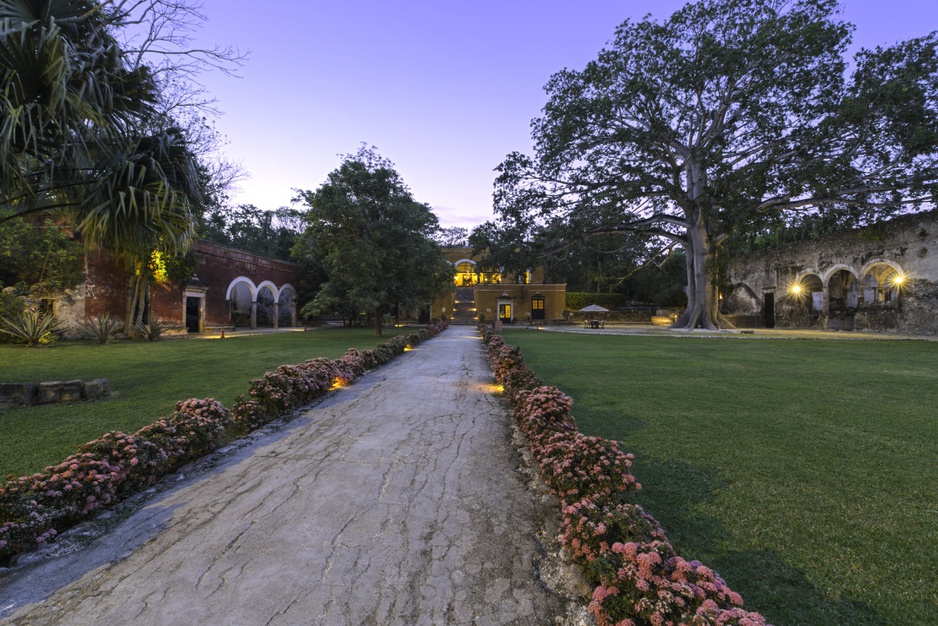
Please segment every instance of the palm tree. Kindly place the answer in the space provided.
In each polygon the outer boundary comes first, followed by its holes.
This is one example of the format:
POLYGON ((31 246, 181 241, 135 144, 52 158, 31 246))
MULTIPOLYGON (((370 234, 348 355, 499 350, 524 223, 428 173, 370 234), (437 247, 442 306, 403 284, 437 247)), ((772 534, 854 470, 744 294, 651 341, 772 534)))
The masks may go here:
MULTIPOLYGON (((112 34, 113 26, 103 5, 93 0, 0 0, 0 222, 42 211, 58 211, 72 218, 88 248, 111 252, 139 270, 155 249, 172 255, 186 250, 194 237, 193 202, 199 199, 200 187, 196 160, 186 145, 184 136, 158 108, 159 86, 149 66, 129 60, 112 34)), ((148 275, 145 271, 132 271, 132 300, 127 327, 145 319, 148 275)))

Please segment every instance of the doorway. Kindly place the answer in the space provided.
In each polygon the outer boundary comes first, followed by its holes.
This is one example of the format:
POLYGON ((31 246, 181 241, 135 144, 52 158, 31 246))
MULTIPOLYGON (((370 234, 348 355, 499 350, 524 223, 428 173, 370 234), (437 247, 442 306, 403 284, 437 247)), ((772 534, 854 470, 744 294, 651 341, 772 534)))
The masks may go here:
POLYGON ((764 328, 775 328, 775 310, 774 293, 768 292, 764 294, 764 328))
POLYGON ((186 328, 188 333, 200 333, 202 330, 202 304, 203 298, 200 297, 186 296, 186 328))

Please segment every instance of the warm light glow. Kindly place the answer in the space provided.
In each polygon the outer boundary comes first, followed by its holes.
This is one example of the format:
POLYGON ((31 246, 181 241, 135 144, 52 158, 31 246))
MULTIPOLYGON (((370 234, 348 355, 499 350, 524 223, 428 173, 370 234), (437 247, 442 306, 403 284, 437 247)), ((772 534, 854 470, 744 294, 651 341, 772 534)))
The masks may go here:
POLYGON ((412 350, 412 347, 410 345, 406 345, 404 349, 404 352, 407 352, 412 350))
POLYGON ((344 386, 344 382, 339 378, 335 378, 330 388, 330 391, 336 390, 341 388, 344 386))
POLYGON ((902 274, 897 274, 892 277, 892 282, 894 286, 899 287, 905 282, 906 277, 902 274))
POLYGON ((793 284, 790 290, 793 295, 800 295, 802 288, 800 284, 793 284))

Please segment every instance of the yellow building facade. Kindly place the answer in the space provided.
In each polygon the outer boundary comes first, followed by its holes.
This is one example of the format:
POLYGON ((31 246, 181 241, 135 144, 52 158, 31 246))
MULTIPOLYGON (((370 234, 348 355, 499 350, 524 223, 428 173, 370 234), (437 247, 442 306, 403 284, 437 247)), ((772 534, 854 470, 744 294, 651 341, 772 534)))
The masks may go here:
POLYGON ((536 268, 517 275, 504 275, 500 269, 481 266, 479 255, 473 255, 471 248, 447 248, 444 254, 453 267, 455 288, 448 293, 440 294, 434 301, 431 308, 431 315, 435 320, 443 317, 456 323, 494 322, 498 318, 505 323, 535 323, 562 318, 565 305, 566 284, 545 284, 543 268, 536 268))

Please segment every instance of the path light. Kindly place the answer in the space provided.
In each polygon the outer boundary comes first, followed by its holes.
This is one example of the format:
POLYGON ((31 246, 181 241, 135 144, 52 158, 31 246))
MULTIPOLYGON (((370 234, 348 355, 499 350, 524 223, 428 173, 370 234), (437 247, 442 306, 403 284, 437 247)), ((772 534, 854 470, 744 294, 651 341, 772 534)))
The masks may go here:
POLYGON ((405 346, 404 351, 405 352, 411 351, 413 348, 409 344, 405 346))
POLYGON ((337 377, 333 381, 332 385, 330 386, 329 390, 332 391, 339 389, 343 387, 343 381, 342 379, 337 377))

